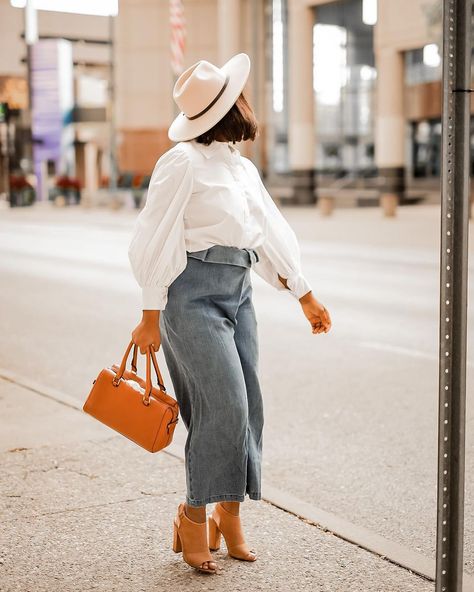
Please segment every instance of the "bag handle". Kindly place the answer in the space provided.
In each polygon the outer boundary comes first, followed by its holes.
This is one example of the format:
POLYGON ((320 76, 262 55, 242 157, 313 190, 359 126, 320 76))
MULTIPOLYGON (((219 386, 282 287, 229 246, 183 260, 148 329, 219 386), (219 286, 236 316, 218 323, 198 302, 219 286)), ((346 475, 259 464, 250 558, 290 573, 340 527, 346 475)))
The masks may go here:
POLYGON ((133 355, 132 358, 131 367, 134 373, 136 374, 137 372, 137 363, 138 347, 135 343, 134 345, 133 355))
POLYGON ((166 388, 160 371, 158 365, 154 349, 150 346, 149 346, 146 353, 146 382, 147 386, 145 395, 148 401, 151 394, 152 385, 151 372, 151 368, 150 357, 153 364, 159 387, 162 391, 166 392, 166 388))
MULTIPOLYGON (((143 400, 144 404, 149 405, 149 401, 152 391, 151 366, 151 362, 153 363, 159 386, 162 391, 166 392, 166 388, 160 371, 156 357, 155 352, 151 346, 148 346, 146 353, 146 385, 145 394, 143 400)), ((119 368, 112 382, 114 386, 118 386, 123 376, 131 349, 134 347, 132 359, 132 369, 136 374, 137 370, 137 364, 138 347, 132 340, 128 345, 119 368)))
POLYGON ((151 366, 151 362, 153 363, 159 386, 162 391, 166 392, 166 388, 159 369, 158 364, 155 353, 153 347, 149 346, 146 352, 146 391, 143 400, 144 404, 149 405, 149 401, 152 391, 151 366))

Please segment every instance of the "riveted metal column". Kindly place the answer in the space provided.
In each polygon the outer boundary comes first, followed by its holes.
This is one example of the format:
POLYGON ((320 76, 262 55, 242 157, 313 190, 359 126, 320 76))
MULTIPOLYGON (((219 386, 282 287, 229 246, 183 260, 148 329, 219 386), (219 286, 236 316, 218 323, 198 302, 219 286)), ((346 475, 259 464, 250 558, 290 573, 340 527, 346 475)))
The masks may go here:
POLYGON ((440 303, 439 392, 437 537, 436 552, 436 592, 461 592, 463 567, 465 427, 467 310, 467 293, 469 202, 469 97, 471 46, 470 32, 471 22, 471 0, 443 0, 443 60, 442 181, 440 303))

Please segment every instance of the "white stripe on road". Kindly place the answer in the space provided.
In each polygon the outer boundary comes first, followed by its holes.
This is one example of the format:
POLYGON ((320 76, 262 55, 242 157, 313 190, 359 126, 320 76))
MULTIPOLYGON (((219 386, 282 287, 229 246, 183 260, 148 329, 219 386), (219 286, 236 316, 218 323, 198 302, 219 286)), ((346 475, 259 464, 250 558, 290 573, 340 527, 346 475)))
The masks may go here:
MULTIPOLYGON (((421 350, 413 349, 395 345, 378 342, 372 342, 366 341, 358 343, 360 346, 380 351, 384 351, 407 356, 412 357, 426 359, 432 361, 438 361, 438 356, 421 350)), ((470 361, 466 364, 470 367, 474 366, 470 361)))

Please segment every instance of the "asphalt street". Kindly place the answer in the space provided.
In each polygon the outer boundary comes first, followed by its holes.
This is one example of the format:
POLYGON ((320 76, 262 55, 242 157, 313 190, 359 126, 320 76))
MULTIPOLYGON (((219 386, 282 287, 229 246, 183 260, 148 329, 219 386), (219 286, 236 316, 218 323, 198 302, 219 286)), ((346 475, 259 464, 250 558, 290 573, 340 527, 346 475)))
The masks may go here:
MULTIPOLYGON (((339 210, 331 219, 322 219, 314 208, 283 208, 301 243, 303 269, 315 292, 331 313, 333 327, 329 334, 313 335, 297 301, 290 294, 279 293, 253 273, 254 301, 257 310, 260 348, 260 373, 265 403, 264 478, 275 487, 433 558, 435 550, 438 379, 437 361, 438 343, 439 268, 438 264, 439 216, 437 206, 414 206, 401 208, 396 219, 384 219, 376 209, 339 210)), ((84 401, 99 369, 119 360, 141 315, 139 290, 128 264, 127 251, 130 232, 136 212, 39 207, 0 210, 0 367, 84 401)), ((474 574, 474 442, 472 397, 474 393, 473 370, 473 296, 470 292, 466 485, 465 570, 474 574)), ((158 356, 169 391, 172 387, 161 351, 158 356)), ((186 435, 181 425, 175 439, 181 443, 186 435)), ((471 256, 470 277, 472 286, 474 260, 471 256)))

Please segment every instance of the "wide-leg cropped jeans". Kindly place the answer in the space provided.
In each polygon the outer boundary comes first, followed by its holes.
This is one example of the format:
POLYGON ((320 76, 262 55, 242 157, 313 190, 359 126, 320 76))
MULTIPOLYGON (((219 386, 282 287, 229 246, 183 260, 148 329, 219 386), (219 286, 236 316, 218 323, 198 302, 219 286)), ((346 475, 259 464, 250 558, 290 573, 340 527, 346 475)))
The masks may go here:
POLYGON ((251 266, 259 258, 255 250, 215 245, 202 251, 187 252, 187 266, 169 287, 167 305, 160 315, 161 344, 187 434, 185 449, 185 462, 187 493, 186 501, 189 505, 196 506, 222 501, 243 501, 247 493, 250 499, 261 500, 261 471, 263 416, 263 404, 258 375, 258 344, 256 316, 252 301, 251 266))

